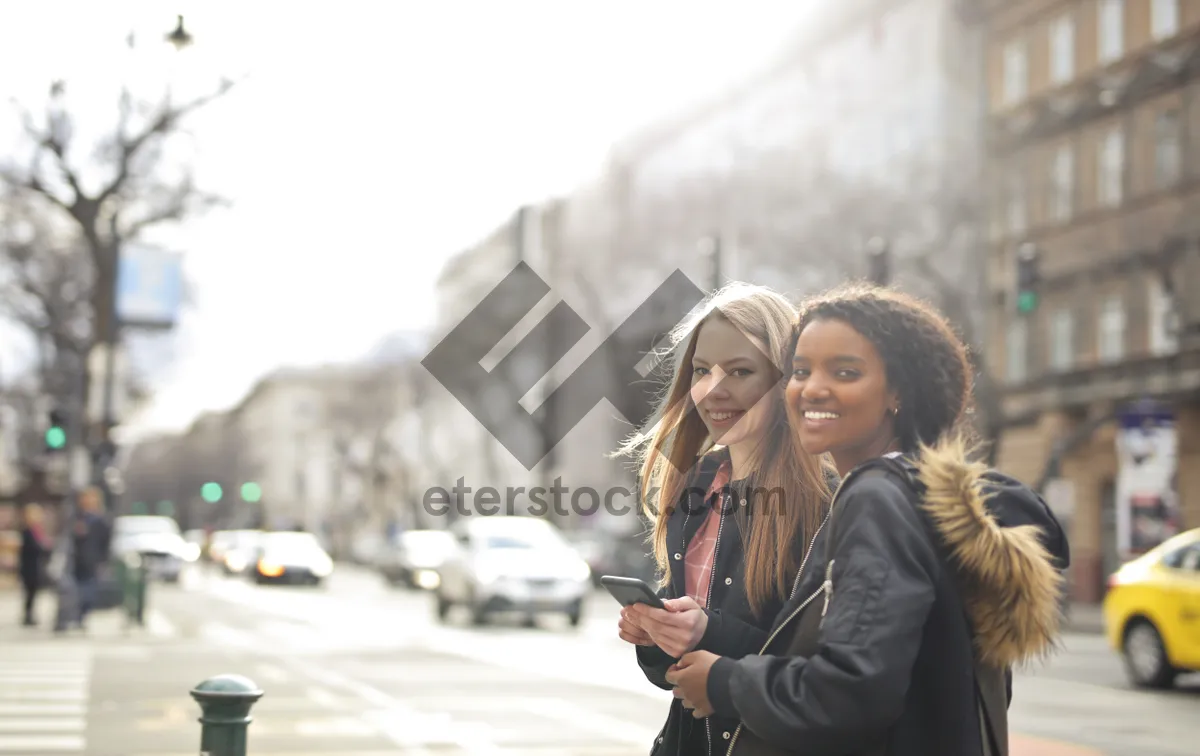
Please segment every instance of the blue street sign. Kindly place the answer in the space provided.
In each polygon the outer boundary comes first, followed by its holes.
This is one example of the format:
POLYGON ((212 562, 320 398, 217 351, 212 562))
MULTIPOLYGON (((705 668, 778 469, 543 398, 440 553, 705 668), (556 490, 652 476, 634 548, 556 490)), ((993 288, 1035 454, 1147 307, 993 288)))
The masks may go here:
POLYGON ((121 248, 119 261, 116 305, 119 319, 123 325, 146 328, 169 328, 175 325, 181 307, 183 284, 181 255, 152 247, 127 243, 121 248))

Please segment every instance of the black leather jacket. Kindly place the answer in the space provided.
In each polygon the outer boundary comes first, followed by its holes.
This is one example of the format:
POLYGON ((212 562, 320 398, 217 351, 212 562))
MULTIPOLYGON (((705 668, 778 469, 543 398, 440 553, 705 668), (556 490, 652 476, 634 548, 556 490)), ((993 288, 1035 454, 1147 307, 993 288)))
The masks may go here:
POLYGON ((1061 527, 1042 499, 1018 481, 968 465, 959 447, 933 449, 915 465, 898 460, 908 475, 900 479, 873 461, 847 475, 794 593, 773 624, 773 641, 764 654, 718 660, 709 672, 708 695, 717 715, 742 719, 728 752, 734 756, 799 753, 809 756, 853 756, 865 753, 893 756, 977 756, 984 752, 979 709, 981 678, 986 675, 993 690, 998 680, 1001 729, 1006 732, 1005 676, 1012 665, 1047 652, 1057 630, 1062 573, 1069 563, 1069 550, 1061 527), (905 482, 918 481, 917 495, 905 482))
MULTIPOLYGON (((749 519, 735 515, 735 507, 728 504, 720 508, 722 514, 706 611, 708 618, 706 631, 696 648, 734 659, 757 653, 766 641, 771 624, 783 605, 783 596, 768 601, 757 617, 750 608, 744 581, 745 560, 739 522, 748 523, 749 519)), ((713 453, 701 460, 697 474, 686 489, 667 524, 667 543, 672 564, 670 585, 657 592, 661 598, 675 598, 685 595, 684 562, 688 544, 716 502, 705 501, 701 492, 707 490, 725 454, 713 453)), ((673 699, 667 719, 651 750, 653 756, 706 756, 723 753, 738 723, 737 716, 715 716, 702 720, 695 719, 690 711, 683 711, 681 700, 673 699)), ((650 682, 665 690, 674 688, 665 678, 666 670, 678 660, 655 646, 637 648, 637 661, 650 682)), ((730 487, 735 496, 743 487, 736 480, 730 487)), ((801 551, 805 536, 797 539, 797 556, 801 551)), ((831 489, 838 483, 835 475, 829 482, 831 489)), ((752 507, 745 513, 754 516, 752 507)))

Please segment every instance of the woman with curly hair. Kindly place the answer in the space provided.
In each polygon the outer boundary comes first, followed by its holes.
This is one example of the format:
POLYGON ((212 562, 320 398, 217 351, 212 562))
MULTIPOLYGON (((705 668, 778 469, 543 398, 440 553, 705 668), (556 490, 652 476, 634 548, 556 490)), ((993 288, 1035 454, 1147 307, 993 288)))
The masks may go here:
POLYGON ((998 756, 1007 752, 1008 671, 1012 666, 1049 652, 1058 630, 1061 574, 1069 557, 1063 531, 1043 501, 1022 484, 971 461, 960 425, 968 406, 973 376, 965 347, 941 315, 917 299, 886 289, 856 284, 807 301, 798 316, 786 408, 801 445, 810 454, 829 454, 843 480, 787 603, 758 655, 735 660, 698 650, 682 658, 666 677, 694 713, 740 719, 727 753, 740 755, 763 754, 930 756, 998 756))

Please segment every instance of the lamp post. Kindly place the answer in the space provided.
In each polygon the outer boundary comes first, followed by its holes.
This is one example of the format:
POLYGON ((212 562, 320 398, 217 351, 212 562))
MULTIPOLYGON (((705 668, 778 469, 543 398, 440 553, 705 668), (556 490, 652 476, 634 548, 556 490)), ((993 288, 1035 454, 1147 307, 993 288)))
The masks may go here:
POLYGON ((720 288, 723 274, 722 267, 722 236, 718 233, 714 233, 702 239, 702 256, 706 258, 709 264, 710 289, 714 292, 720 288))
MULTIPOLYGON (((122 326, 118 305, 122 245, 119 239, 114 242, 112 253, 112 267, 96 284, 105 287, 104 296, 96 298, 104 307, 106 331, 100 335, 100 341, 105 345, 101 415, 99 438, 92 452, 92 482, 101 488, 108 511, 113 511, 113 488, 105 471, 113 464, 116 454, 116 448, 111 437, 112 428, 117 424, 115 414, 116 370, 116 355, 121 339, 122 326)), ((194 37, 185 29, 183 15, 178 15, 176 28, 164 37, 179 52, 194 42, 194 37)))
POLYGON ((867 241, 867 247, 868 279, 877 286, 889 286, 891 277, 891 254, 890 245, 884 238, 876 236, 867 241))

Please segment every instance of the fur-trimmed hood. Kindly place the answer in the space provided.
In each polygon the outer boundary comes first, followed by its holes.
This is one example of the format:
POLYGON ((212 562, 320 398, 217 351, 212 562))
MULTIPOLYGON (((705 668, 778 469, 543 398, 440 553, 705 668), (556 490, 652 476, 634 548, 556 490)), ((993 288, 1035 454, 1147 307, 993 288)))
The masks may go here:
POLYGON ((964 602, 974 630, 977 652, 981 661, 996 668, 1017 665, 1042 657, 1052 649, 1060 626, 1063 573, 1069 562, 1069 549, 1060 525, 1043 500, 1024 484, 970 460, 963 442, 955 440, 922 449, 915 459, 915 472, 924 489, 923 505, 960 570, 964 602))

